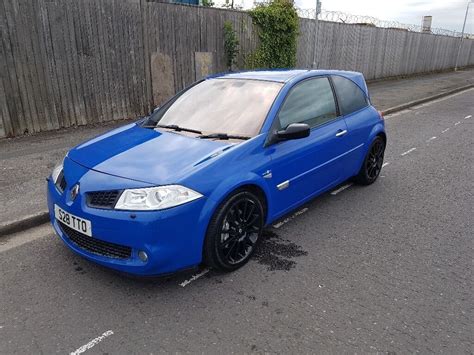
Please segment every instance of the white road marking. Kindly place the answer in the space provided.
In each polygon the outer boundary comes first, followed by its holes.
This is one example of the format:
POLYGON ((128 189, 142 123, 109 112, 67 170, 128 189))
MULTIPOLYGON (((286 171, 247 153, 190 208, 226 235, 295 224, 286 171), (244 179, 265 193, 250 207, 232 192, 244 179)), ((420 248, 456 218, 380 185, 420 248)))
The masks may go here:
POLYGON ((203 271, 199 273, 194 275, 189 279, 184 281, 185 282, 180 283, 180 286, 184 287, 208 273, 211 270, 207 269, 204 269, 203 271))
POLYGON ((296 217, 308 211, 308 208, 304 208, 296 212, 291 216, 285 219, 284 220, 273 225, 273 227, 278 229, 279 228, 285 224, 289 222, 295 218, 296 217))
POLYGON ((449 128, 448 128, 444 130, 443 129, 442 133, 445 133, 451 129, 449 128))
POLYGON ((384 164, 383 162, 382 168, 390 164, 389 162, 385 162, 384 164))
POLYGON ((354 184, 350 183, 345 185, 344 185, 339 188, 335 190, 330 193, 331 195, 335 195, 344 190, 348 188, 354 184))
POLYGON ((402 153, 401 156, 404 156, 416 150, 415 146, 414 148, 412 148, 407 151, 402 153))
POLYGON ((465 119, 469 119, 473 116, 471 115, 469 115, 464 118, 465 119))
POLYGON ((73 352, 70 353, 70 355, 78 355, 90 349, 96 345, 107 337, 114 334, 113 330, 108 330, 101 335, 92 340, 86 344, 82 346, 73 352))
POLYGON ((430 138, 425 142, 429 142, 438 138, 435 136, 434 136, 430 138))
POLYGON ((454 124, 456 126, 460 124, 462 122, 459 121, 454 124))

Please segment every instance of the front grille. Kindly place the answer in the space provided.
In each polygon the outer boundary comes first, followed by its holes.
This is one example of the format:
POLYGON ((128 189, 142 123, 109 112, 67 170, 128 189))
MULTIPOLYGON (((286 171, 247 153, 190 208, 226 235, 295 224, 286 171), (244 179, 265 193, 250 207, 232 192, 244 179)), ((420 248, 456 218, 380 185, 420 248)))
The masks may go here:
POLYGON ((88 206, 98 208, 109 209, 113 209, 120 195, 121 191, 119 190, 111 190, 109 191, 101 191, 91 192, 87 193, 87 202, 88 206))
POLYGON ((67 186, 67 182, 66 181, 63 170, 62 170, 59 175, 56 184, 57 188, 62 192, 64 192, 67 186))
POLYGON ((83 234, 58 221, 58 222, 66 237, 73 243, 79 247, 88 251, 95 254, 112 258, 127 259, 131 257, 132 250, 130 247, 117 244, 100 240, 83 234))

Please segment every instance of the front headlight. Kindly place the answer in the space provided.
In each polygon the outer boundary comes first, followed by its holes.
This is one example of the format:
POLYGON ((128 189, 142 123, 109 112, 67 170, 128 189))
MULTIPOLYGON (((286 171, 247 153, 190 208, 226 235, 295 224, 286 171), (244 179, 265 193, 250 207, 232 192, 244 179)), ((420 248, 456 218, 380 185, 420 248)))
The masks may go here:
POLYGON ((200 193, 180 185, 168 185, 159 187, 132 189, 124 190, 116 204, 114 209, 121 210, 159 210, 177 206, 197 199, 203 196, 200 193))
POLYGON ((52 172, 51 177, 54 184, 56 184, 61 173, 63 169, 63 162, 61 162, 61 163, 55 166, 52 172))

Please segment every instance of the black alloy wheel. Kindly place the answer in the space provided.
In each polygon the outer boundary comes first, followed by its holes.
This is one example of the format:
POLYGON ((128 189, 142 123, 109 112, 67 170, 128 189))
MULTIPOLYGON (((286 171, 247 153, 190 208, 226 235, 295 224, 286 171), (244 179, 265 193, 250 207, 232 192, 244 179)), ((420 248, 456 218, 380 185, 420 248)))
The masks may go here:
POLYGON ((375 180, 378 176, 381 170, 383 162, 384 152, 384 146, 383 141, 379 140, 375 140, 369 152, 368 158, 366 161, 366 165, 367 175, 369 179, 375 180))
POLYGON ((225 201, 218 209, 212 219, 209 226, 205 244, 204 256, 205 262, 215 269, 226 271, 234 270, 245 264, 249 259, 254 251, 262 231, 264 224, 264 214, 262 204, 257 196, 248 191, 241 191, 234 194, 225 201))
POLYGON ((355 179, 359 183, 365 185, 371 184, 376 181, 381 171, 383 163, 385 147, 385 141, 378 135, 373 141, 370 147, 361 169, 355 179))

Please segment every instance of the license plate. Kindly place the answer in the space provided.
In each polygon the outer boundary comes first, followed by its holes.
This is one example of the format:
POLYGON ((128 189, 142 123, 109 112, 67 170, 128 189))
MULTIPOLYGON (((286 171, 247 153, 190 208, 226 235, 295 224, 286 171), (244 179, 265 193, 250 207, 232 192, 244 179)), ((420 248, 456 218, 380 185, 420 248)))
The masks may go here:
POLYGON ((92 229, 90 221, 76 216, 65 211, 57 205, 54 205, 55 214, 55 218, 59 221, 73 229, 79 232, 88 236, 92 236, 91 229, 92 229))

